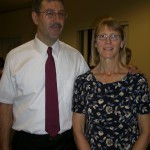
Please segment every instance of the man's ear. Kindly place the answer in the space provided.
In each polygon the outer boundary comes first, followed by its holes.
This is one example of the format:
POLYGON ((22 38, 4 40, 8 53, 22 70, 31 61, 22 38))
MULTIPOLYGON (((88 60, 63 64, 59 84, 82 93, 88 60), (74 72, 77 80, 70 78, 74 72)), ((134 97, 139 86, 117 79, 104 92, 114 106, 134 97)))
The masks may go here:
POLYGON ((32 14, 32 19, 35 25, 39 24, 38 23, 38 18, 37 13, 33 11, 32 14))

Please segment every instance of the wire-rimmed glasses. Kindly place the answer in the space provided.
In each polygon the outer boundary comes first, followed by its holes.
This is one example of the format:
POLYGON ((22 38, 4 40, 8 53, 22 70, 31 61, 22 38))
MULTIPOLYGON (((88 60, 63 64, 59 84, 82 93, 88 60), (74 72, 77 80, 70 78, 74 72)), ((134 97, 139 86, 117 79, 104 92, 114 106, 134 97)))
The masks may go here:
POLYGON ((63 11, 56 13, 55 11, 51 10, 47 9, 49 10, 42 11, 38 11, 38 13, 44 13, 46 17, 51 18, 53 18, 57 16, 61 19, 65 19, 67 17, 67 13, 64 11, 63 11))
POLYGON ((107 35, 109 34, 102 34, 96 35, 96 39, 98 40, 105 41, 109 38, 111 41, 115 41, 120 39, 122 37, 120 35, 116 34, 112 33, 114 34, 107 35))

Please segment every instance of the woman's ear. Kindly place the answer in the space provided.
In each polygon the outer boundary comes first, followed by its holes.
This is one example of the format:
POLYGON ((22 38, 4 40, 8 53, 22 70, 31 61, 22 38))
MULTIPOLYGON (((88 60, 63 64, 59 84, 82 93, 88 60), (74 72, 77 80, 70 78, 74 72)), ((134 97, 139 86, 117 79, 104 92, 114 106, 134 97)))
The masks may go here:
POLYGON ((124 45, 124 41, 122 41, 120 46, 122 49, 124 45))

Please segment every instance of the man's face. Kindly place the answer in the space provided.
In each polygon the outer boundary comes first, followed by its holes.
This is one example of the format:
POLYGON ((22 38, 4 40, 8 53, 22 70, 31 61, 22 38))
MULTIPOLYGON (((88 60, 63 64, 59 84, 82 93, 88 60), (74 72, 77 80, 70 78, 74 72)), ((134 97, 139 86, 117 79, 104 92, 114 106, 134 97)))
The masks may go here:
POLYGON ((62 3, 58 1, 53 1, 49 2, 45 0, 44 0, 41 5, 41 9, 40 10, 39 15, 34 12, 33 11, 32 17, 34 22, 37 26, 37 37, 42 41, 47 44, 53 44, 59 37, 62 31, 64 25, 65 19, 65 12, 64 7, 62 3))

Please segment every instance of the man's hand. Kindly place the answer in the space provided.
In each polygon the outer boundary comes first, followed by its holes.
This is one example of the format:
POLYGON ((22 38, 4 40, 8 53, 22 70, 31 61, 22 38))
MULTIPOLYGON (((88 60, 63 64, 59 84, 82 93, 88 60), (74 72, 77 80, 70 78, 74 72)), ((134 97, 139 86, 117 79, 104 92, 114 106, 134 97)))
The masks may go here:
POLYGON ((133 65, 128 65, 128 67, 129 73, 133 74, 140 73, 140 70, 138 69, 139 68, 133 65))

